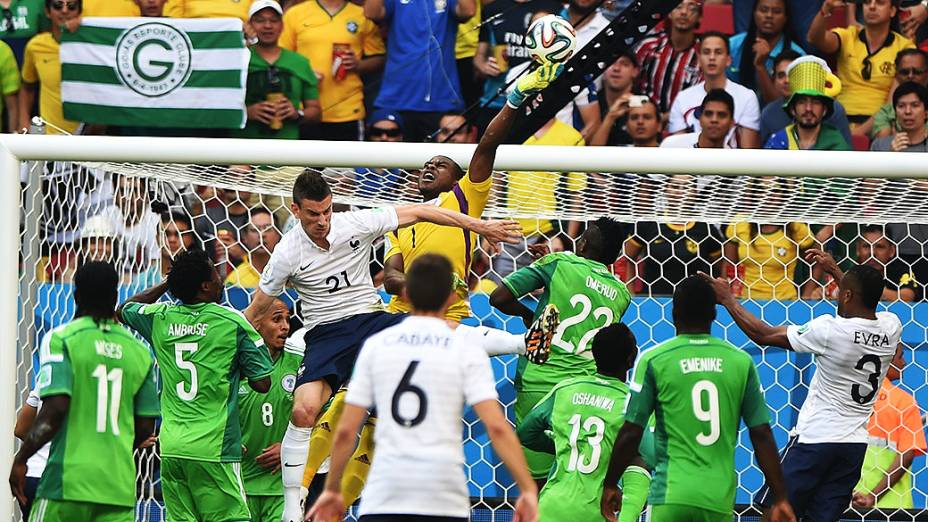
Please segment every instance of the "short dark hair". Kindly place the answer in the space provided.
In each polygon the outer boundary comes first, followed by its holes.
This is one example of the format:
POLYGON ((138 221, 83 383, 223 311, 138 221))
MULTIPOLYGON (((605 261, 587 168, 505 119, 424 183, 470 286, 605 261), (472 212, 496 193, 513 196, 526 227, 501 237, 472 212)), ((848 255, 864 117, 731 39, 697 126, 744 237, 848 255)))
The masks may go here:
POLYGON ((627 235, 627 231, 625 225, 609 217, 601 217, 589 224, 587 229, 583 236, 593 259, 607 265, 614 263, 618 257, 627 235))
POLYGON ((176 211, 165 212, 161 214, 161 219, 162 223, 181 222, 187 225, 188 229, 193 230, 193 224, 191 218, 186 213, 174 210, 176 211))
POLYGON ((635 68, 640 68, 640 64, 637 55, 634 51, 632 47, 628 46, 623 46, 613 63, 619 59, 623 57, 627 59, 632 63, 635 68))
POLYGON ((167 277, 168 289, 172 296, 184 303, 189 304, 193 302, 203 283, 211 280, 213 276, 214 264, 206 252, 202 250, 190 250, 181 253, 175 258, 167 277))
POLYGON ((910 56, 920 56, 928 65, 928 53, 921 49, 917 48, 907 48, 909 49, 904 49, 898 52, 895 59, 895 67, 898 69, 903 59, 910 56))
POLYGON ((910 94, 914 94, 921 100, 922 104, 928 107, 928 88, 918 83, 910 81, 908 81, 899 85, 896 89, 893 94, 892 100, 894 109, 898 105, 899 101, 902 97, 910 94))
POLYGON ((331 190, 328 183, 319 171, 312 169, 307 169, 298 176, 294 183, 292 194, 294 202, 299 206, 302 200, 318 201, 322 201, 327 197, 331 195, 331 190))
POLYGON ((781 62, 786 61, 792 62, 801 57, 801 55, 793 49, 787 48, 780 52, 775 58, 773 64, 773 66, 774 72, 781 62))
POLYGON ((261 214, 265 214, 270 216, 272 223, 275 228, 279 228, 277 224, 277 219, 276 215, 272 212, 267 207, 262 204, 259 204, 249 209, 249 218, 252 218, 257 215, 261 214))
POLYGON ((716 317, 716 299, 714 291, 709 281, 702 276, 694 275, 683 279, 675 288, 672 299, 673 308, 672 313, 675 326, 686 326, 707 332, 711 329, 711 325, 716 317))
POLYGON ((408 298, 414 310, 429 312, 436 312, 442 309, 452 291, 453 283, 453 268, 447 257, 437 254, 426 254, 413 261, 406 274, 406 281, 405 286, 408 298))
POLYGON ((885 236, 885 229, 882 225, 876 224, 865 224, 860 227, 859 231, 859 235, 862 236, 868 233, 878 233, 881 235, 885 236))
POLYGON ((592 342, 592 353, 597 369, 601 373, 616 373, 629 366, 629 356, 637 353, 637 341, 632 331, 625 324, 620 322, 605 327, 599 330, 595 335, 592 342))
POLYGON ((733 97, 723 89, 716 88, 708 91, 706 95, 703 99, 700 107, 701 111, 711 102, 720 102, 725 104, 728 108, 732 117, 734 117, 735 107, 735 103, 733 97))
POLYGON ((885 284, 884 275, 874 267, 864 264, 854 266, 847 271, 842 282, 859 294, 863 305, 870 309, 875 310, 881 299, 885 284))
POLYGON ((76 310, 75 317, 90 316, 97 322, 113 318, 115 309, 118 299, 118 290, 119 276, 112 263, 99 261, 90 261, 83 264, 77 268, 73 279, 76 310))
POLYGON ((713 37, 721 39, 724 43, 726 49, 726 53, 730 55, 730 51, 729 36, 719 31, 713 31, 705 31, 700 37, 700 50, 703 42, 708 39, 713 37))

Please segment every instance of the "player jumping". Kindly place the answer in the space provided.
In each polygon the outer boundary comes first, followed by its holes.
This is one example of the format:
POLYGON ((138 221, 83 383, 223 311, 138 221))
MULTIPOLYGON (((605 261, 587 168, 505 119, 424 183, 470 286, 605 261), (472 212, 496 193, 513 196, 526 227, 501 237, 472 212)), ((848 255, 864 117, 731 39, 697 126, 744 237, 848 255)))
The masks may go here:
MULTIPOLYGON (((774 346, 797 352, 814 354, 817 368, 782 459, 790 501, 799 517, 817 521, 838 520, 849 506, 854 488, 859 479, 868 441, 867 426, 878 392, 898 346, 902 331, 901 320, 892 312, 876 312, 886 282, 881 272, 868 265, 856 265, 844 275, 831 256, 819 250, 811 249, 806 254, 806 259, 819 265, 838 282, 837 316, 821 315, 801 326, 770 326, 749 312, 733 297, 727 282, 717 278, 712 282, 718 302, 727 309, 736 323, 752 341, 762 346, 774 346)), ((769 506, 769 494, 764 490, 758 497, 760 505, 769 506)))
POLYGON ((471 511, 461 438, 461 419, 465 405, 471 406, 484 424, 494 448, 511 473, 522 494, 515 505, 515 519, 530 522, 537 520, 537 489, 528 472, 516 438, 499 404, 490 363, 483 350, 458 338, 444 320, 448 306, 454 301, 452 290, 453 270, 448 258, 428 253, 413 262, 408 271, 405 293, 413 307, 412 315, 402 323, 369 337, 361 350, 346 398, 345 410, 336 433, 331 465, 324 492, 309 513, 312 520, 327 521, 344 516, 345 505, 340 494, 342 472, 354 447, 359 428, 369 409, 376 408, 381 414, 375 436, 377 451, 360 506, 360 521, 438 520, 452 522, 467 522, 471 511))
POLYGON ((768 520, 775 522, 795 521, 786 493, 776 447, 769 424, 769 415, 755 366, 749 355, 726 342, 710 335, 711 326, 716 317, 713 289, 708 281, 699 276, 691 276, 681 282, 674 291, 672 314, 677 336, 643 353, 635 367, 624 424, 617 437, 603 486, 602 516, 613 522, 618 502, 617 481, 637 453, 645 428, 654 414, 656 419, 655 434, 656 463, 649 499, 653 522, 731 522, 737 483, 734 456, 741 420, 747 425, 760 468, 772 488, 774 503, 768 520))
MULTIPOLYGON (((597 370, 596 375, 576 377, 561 382, 538 404, 534 407, 519 427, 518 434, 523 445, 535 451, 556 454, 556 461, 549 478, 540 493, 539 512, 541 522, 573 521, 578 522, 602 521, 600 510, 601 487, 616 436, 625 419, 624 412, 628 391, 625 381, 638 353, 635 337, 626 325, 617 323, 599 330, 593 339, 591 349, 597 370)), ((622 507, 619 522, 637 522, 647 499, 650 481, 649 465, 653 466, 653 439, 647 431, 639 449, 644 460, 638 459, 622 475, 622 507)))

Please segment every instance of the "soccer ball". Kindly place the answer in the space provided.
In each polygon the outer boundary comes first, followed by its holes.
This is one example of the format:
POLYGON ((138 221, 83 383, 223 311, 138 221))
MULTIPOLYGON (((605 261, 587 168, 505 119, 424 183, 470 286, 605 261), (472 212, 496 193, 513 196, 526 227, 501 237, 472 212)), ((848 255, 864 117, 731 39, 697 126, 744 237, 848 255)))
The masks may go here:
POLYGON ((526 35, 524 44, 534 60, 543 63, 553 62, 557 63, 565 61, 573 54, 576 46, 576 34, 574 29, 568 21, 556 15, 550 14, 538 19, 531 24, 526 35))

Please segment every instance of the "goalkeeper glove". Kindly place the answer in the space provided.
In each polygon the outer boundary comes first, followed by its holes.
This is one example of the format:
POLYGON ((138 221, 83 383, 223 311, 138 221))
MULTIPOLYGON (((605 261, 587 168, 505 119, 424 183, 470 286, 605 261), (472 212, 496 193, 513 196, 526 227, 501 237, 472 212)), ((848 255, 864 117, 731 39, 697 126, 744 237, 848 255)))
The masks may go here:
POLYGON ((530 73, 522 76, 516 83, 514 88, 509 94, 507 98, 507 103, 511 108, 516 109, 530 96, 542 90, 555 80, 564 68, 563 64, 559 63, 548 62, 543 64, 539 67, 530 73))

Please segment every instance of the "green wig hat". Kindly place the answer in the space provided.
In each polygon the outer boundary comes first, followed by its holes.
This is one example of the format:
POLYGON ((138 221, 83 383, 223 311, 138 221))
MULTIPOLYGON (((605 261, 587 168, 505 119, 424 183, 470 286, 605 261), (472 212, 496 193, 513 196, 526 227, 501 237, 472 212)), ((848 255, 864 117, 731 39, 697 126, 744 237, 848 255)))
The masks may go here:
POLYGON ((792 117, 790 110, 794 102, 798 96, 812 96, 821 99, 827 109, 823 118, 827 118, 834 112, 834 98, 841 92, 841 82, 832 72, 826 62, 820 58, 813 56, 803 56, 793 61, 787 70, 791 90, 791 94, 782 108, 792 117))

